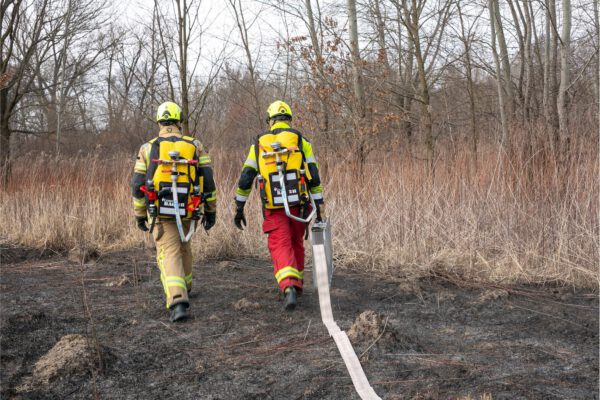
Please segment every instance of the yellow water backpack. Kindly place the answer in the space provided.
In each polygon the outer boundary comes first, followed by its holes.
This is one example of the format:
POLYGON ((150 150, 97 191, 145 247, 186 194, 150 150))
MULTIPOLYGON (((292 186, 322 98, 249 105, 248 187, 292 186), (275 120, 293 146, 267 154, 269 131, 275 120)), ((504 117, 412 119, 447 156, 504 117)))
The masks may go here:
POLYGON ((181 137, 175 136, 159 137, 150 141, 151 145, 149 165, 147 172, 147 187, 152 181, 155 194, 154 199, 149 198, 149 202, 153 202, 156 215, 163 219, 173 218, 176 214, 174 199, 172 192, 172 179, 176 176, 177 195, 180 218, 190 219, 198 208, 200 204, 200 194, 202 193, 203 179, 198 173, 198 158, 194 138, 186 136, 181 137), (169 153, 174 151, 178 152, 176 163, 169 153))
POLYGON ((262 199, 264 207, 268 209, 279 209, 284 207, 284 203, 281 184, 279 179, 278 160, 284 176, 285 189, 289 206, 303 205, 309 202, 307 181, 310 177, 306 163, 306 159, 302 150, 302 144, 303 138, 300 132, 291 128, 279 128, 262 134, 257 137, 255 144, 255 150, 258 169, 258 180, 262 199))

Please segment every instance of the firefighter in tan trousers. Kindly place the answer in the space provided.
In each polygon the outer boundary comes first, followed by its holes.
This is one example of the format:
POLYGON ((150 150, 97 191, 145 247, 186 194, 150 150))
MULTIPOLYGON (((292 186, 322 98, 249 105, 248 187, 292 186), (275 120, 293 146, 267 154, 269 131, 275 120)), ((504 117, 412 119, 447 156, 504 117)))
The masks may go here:
POLYGON ((198 218, 201 209, 198 203, 203 200, 203 214, 200 221, 206 232, 214 226, 216 219, 216 192, 210 157, 198 139, 181 135, 179 124, 183 117, 179 106, 171 101, 160 105, 157 111, 156 121, 160 129, 158 137, 142 145, 137 156, 132 179, 133 204, 138 228, 145 232, 149 230, 147 223, 151 223, 152 234, 156 244, 158 265, 166 298, 166 305, 170 312, 171 322, 188 319, 189 300, 188 295, 192 288, 192 254, 190 242, 182 240, 174 215, 180 211, 183 231, 187 236, 194 213, 187 207, 195 201, 192 195, 194 188, 200 188, 201 196, 197 196, 195 213, 198 218), (168 159, 174 150, 178 154, 177 158, 184 161, 191 160, 177 175, 177 192, 179 208, 175 210, 170 178, 171 174, 170 167, 152 160, 168 159), (149 208, 153 209, 158 209, 153 217, 149 215, 149 208))

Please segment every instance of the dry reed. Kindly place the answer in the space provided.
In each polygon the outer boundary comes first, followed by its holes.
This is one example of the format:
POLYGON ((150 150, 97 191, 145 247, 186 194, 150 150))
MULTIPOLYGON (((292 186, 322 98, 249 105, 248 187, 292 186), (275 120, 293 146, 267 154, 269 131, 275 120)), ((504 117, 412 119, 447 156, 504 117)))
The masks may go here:
MULTIPOLYGON (((587 287, 598 287, 598 184, 598 153, 580 152, 578 158, 570 161, 571 167, 562 169, 540 156, 527 158, 505 157, 502 153, 488 152, 474 173, 467 155, 437 162, 435 178, 430 178, 423 164, 396 156, 385 157, 364 166, 362 177, 347 163, 334 163, 332 159, 322 160, 327 210, 334 227, 334 251, 337 265, 399 276, 417 277, 435 273, 449 274, 476 281, 549 283, 561 283, 587 287)), ((15 164, 12 182, 1 192, 0 223, 0 240, 23 246, 67 251, 81 243, 105 252, 143 246, 148 237, 136 229, 133 219, 129 184, 132 160, 127 155, 108 158, 40 158, 29 164, 15 164)), ((247 210, 248 228, 242 233, 233 226, 233 197, 241 163, 225 160, 221 152, 213 151, 219 199, 217 226, 207 235, 201 230, 193 239, 195 253, 202 258, 268 257, 265 237, 260 229, 262 218, 256 193, 252 195, 247 210)))

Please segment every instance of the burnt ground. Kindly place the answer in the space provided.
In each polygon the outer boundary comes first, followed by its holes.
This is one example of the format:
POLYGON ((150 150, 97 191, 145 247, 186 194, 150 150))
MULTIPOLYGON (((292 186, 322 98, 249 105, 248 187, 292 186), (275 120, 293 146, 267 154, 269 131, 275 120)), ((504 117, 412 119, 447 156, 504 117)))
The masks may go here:
MULTIPOLYGON (((195 287, 191 298, 193 318, 184 324, 169 324, 158 273, 150 250, 108 254, 83 267, 59 255, 4 248, 2 253, 1 280, 1 353, 0 378, 2 399, 163 399, 171 397, 181 399, 358 399, 337 349, 320 320, 318 301, 307 272, 307 288, 298 310, 290 314, 282 311, 268 261, 238 260, 195 265, 195 287), (93 360, 70 369, 64 366, 44 382, 31 378, 53 362, 47 355, 57 342, 81 341, 79 334, 88 339, 93 360)), ((332 295, 333 311, 340 328, 348 330, 361 312, 371 310, 378 314, 382 323, 376 336, 358 335, 353 344, 374 389, 384 399, 492 398, 497 399, 598 399, 598 293, 557 287, 472 285, 437 276, 410 283, 346 271, 335 271, 332 295)))

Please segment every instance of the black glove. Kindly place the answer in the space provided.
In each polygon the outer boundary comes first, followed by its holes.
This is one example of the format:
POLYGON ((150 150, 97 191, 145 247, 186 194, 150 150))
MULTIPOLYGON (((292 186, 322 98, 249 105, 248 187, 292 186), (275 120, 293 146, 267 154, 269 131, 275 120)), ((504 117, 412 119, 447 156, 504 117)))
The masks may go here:
POLYGON ((149 231, 149 230, 146 224, 147 222, 147 216, 138 216, 137 218, 136 216, 137 227, 141 230, 145 232, 149 231))
POLYGON ((215 225, 216 221, 216 213, 212 212, 214 213, 205 213, 202 219, 202 226, 204 227, 205 231, 208 231, 215 225))
POLYGON ((244 213, 244 209, 245 203, 246 202, 236 201, 236 214, 234 218, 234 223, 237 228, 241 230, 247 225, 244 213))

